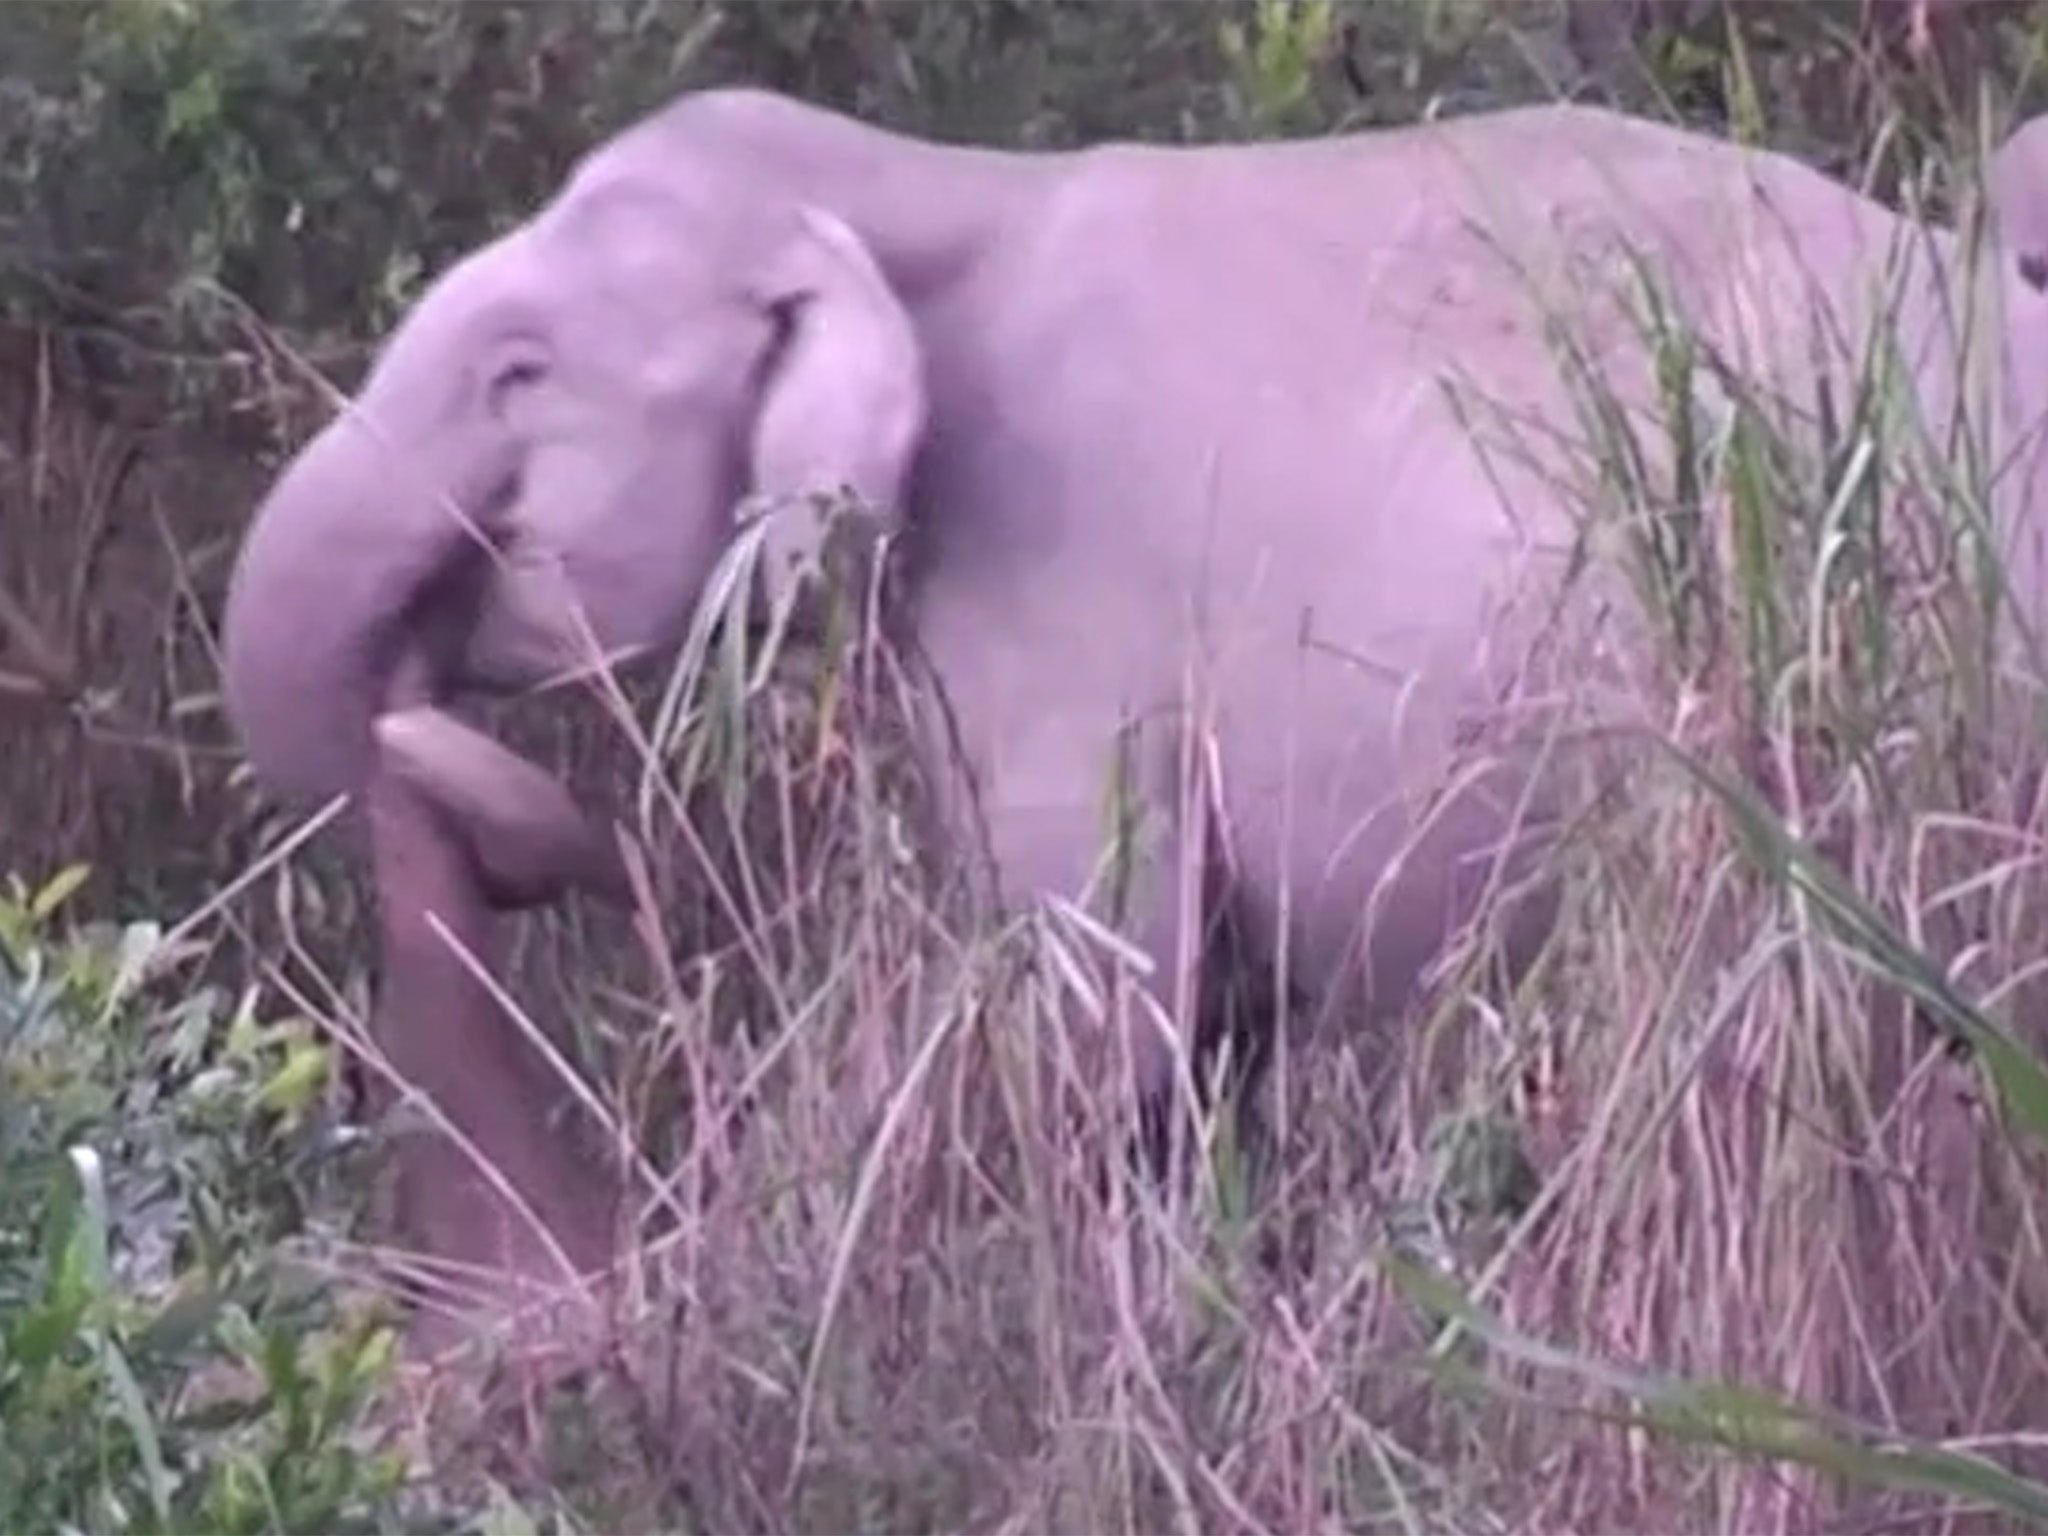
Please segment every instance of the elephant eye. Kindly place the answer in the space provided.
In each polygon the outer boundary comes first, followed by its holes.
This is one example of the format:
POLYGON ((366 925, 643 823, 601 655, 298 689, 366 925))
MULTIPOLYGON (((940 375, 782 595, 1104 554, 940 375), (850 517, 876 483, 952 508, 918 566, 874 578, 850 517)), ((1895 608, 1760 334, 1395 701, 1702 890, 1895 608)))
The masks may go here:
POLYGON ((522 353, 502 360, 489 375, 485 393, 487 408, 492 415, 502 418, 515 408, 521 398, 544 381, 548 371, 545 361, 536 355, 522 353))

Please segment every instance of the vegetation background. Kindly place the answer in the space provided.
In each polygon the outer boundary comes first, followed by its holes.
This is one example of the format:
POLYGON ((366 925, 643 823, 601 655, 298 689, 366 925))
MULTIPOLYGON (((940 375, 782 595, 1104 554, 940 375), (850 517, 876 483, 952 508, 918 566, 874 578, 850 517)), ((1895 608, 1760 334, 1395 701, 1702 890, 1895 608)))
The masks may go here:
MULTIPOLYGON (((845 1191, 804 1208, 756 1205, 760 1243, 726 1250, 761 1309, 698 1296, 687 1369, 613 1359, 571 1389, 503 1363, 488 1410, 451 1430, 433 1406, 401 1392, 381 1334, 350 1287, 351 1172, 366 1130, 351 1120, 325 1013, 356 1008, 367 988, 360 878, 343 857, 311 851, 289 878, 243 879, 285 832, 237 774, 211 643, 226 570, 259 488, 422 285, 451 257, 522 217, 600 136, 684 88, 748 81, 944 138, 1054 147, 1120 135, 1174 141, 1303 134, 1560 96, 1623 105, 1790 149, 1893 199, 1968 137, 1983 85, 2001 106, 2041 106, 2048 5, 1942 0, 39 0, 0 7, 0 1526, 93 1531, 447 1529, 2009 1529, 2048 1510, 2048 1489, 2000 1481, 1987 1461, 1916 1461, 1888 1436, 2042 1473, 2026 1405, 2047 1408, 2030 1150, 1977 1148, 1966 1228, 1873 1239, 1868 1210, 1840 1249, 1870 1270, 1850 1305, 1834 1252, 1772 1245, 1833 1228, 1810 1167, 1796 1190, 1742 1184, 1744 1159, 1705 1149, 1729 1125, 1668 1082, 1633 1105, 1627 1174, 1586 1183, 1544 1237, 1581 1266, 1544 1261, 1549 1309, 1523 1309, 1532 1334, 1561 1344, 1583 1409, 1648 1416, 1661 1435, 1573 1416, 1462 1355, 1483 1333, 1498 1358, 1541 1364, 1527 1335, 1486 1332, 1397 1353, 1392 1295, 1333 1278, 1303 1312, 1213 1255, 1207 1290, 1171 1316, 1105 1322, 1069 1306, 1110 1218, 1040 1213, 989 1261, 1034 1272, 1037 1290, 998 1307, 970 1219, 893 1163, 880 1200, 895 1257, 872 1273, 850 1258, 845 1191), (1823 1426, 1700 1383, 1735 1379, 1862 1420, 1823 1426), (1955 1266, 1901 1280, 1886 1242, 1955 1248, 1955 1266), (1955 1291, 1974 1288, 1968 1321, 1940 1328, 1955 1291), (1992 1224, 2010 1228, 1997 1253, 1973 1245, 1992 1224)), ((1755 1004, 1762 1071, 1823 1106, 1841 1165, 1904 1157, 1874 1129, 1894 1108, 1842 1109, 1845 1081, 1869 1081, 1866 1041, 1836 1046, 1818 1020, 1856 1012, 1859 982, 1755 1004)), ((610 737, 592 718, 505 710, 521 744, 586 779, 603 779, 610 737)), ((590 936, 569 916, 521 957, 521 977, 602 985, 590 936)), ((1784 1131, 1728 1134, 1770 1169, 1784 1131)), ((1442 1147, 1419 1132, 1386 1168, 1414 1170, 1442 1147)), ((1905 967, 1925 937, 1897 901, 1905 967)))

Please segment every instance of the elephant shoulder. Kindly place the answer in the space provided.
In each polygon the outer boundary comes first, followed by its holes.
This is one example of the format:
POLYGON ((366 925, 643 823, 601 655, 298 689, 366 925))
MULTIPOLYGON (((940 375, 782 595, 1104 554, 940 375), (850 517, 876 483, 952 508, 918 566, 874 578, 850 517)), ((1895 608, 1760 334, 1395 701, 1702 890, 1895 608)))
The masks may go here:
POLYGON ((1133 338, 1151 276, 1162 256, 1146 233, 1146 208, 1154 193, 1144 167, 1131 165, 1119 146, 1077 153, 1041 193, 1013 211, 972 278, 946 303, 943 324, 975 354, 996 365, 1043 379, 1077 348, 1098 357, 1117 354, 1133 338))
POLYGON ((1157 169, 1131 146, 1112 145, 1073 154, 1059 176, 1050 180, 1043 195, 1019 210, 1004 235, 1005 281, 1016 291, 1027 294, 1078 293, 1091 288, 1114 290, 1139 282, 1148 268, 1158 260, 1155 213, 1162 183, 1157 169))

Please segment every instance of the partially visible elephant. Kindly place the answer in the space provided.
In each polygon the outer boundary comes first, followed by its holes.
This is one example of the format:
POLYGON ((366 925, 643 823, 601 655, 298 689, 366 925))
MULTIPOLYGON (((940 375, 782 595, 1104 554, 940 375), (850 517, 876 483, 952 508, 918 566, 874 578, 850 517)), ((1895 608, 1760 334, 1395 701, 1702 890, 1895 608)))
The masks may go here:
MULTIPOLYGON (((1706 338, 1769 366, 1811 371, 1805 323, 1817 301, 1856 332, 1875 272, 1898 255, 1912 268, 1909 341, 1931 400, 1949 402, 1956 379, 1935 278, 1951 269, 2003 304, 2005 443, 2033 428, 2048 372, 2048 127, 2023 128, 1997 160, 1998 233, 1968 273, 1949 231, 1924 232, 1796 161, 1583 106, 1540 106, 1309 142, 1020 154, 922 142, 756 90, 691 93, 594 150, 531 219, 442 274, 387 342, 351 408, 301 449, 249 527, 224 613, 225 697, 261 780, 295 798, 362 790, 393 657, 423 646, 442 690, 513 690, 586 663, 585 637, 610 653, 661 653, 679 641, 746 496, 850 487, 880 510, 903 555, 902 611, 943 687, 962 759, 956 827, 978 812, 1008 900, 1084 895, 1102 858, 1105 782, 1126 720, 1146 718, 1125 788, 1149 814, 1149 859, 1120 927, 1155 964, 1151 990, 1168 1008, 1188 976, 1180 853, 1226 857, 1247 937, 1301 988, 1367 1023, 1397 1011, 1478 895, 1517 816, 1544 812, 1512 760, 1427 808, 1420 798, 1504 704, 1580 680, 1580 662, 1536 643, 1578 529, 1563 445, 1546 457, 1540 433, 1576 431, 1541 303, 1561 302, 1619 395, 1648 406, 1655 380, 1627 303, 1639 250, 1706 338), (1524 444, 1493 452, 1470 417, 1475 398, 1535 425, 1524 444), (1205 795, 1180 794, 1183 759, 1212 770, 1205 795)), ((1532 899, 1508 933, 1511 960, 1542 937, 1549 907, 1532 899)), ((1167 1080, 1167 1036, 1131 1041, 1147 1088, 1167 1080)), ((2009 535, 2030 535, 2031 473, 2003 499, 2009 535)))
POLYGON ((370 1033, 381 1061, 371 1063, 373 1099, 389 1107, 397 1084, 416 1094, 420 1123, 395 1141, 393 1218, 429 1272, 427 1305, 416 1313, 414 1342, 433 1346, 486 1293, 498 1309, 527 1308, 535 1326, 560 1320, 554 1304, 603 1281, 614 1252, 621 1182, 579 1161, 576 1139, 550 1117, 579 1114, 564 1085, 505 1014, 493 992, 498 914, 546 904, 577 888, 624 907, 631 895, 619 847, 548 774, 433 705, 431 682, 412 658, 393 681, 389 710, 375 720, 364 795, 365 821, 378 915, 380 974, 370 1033))

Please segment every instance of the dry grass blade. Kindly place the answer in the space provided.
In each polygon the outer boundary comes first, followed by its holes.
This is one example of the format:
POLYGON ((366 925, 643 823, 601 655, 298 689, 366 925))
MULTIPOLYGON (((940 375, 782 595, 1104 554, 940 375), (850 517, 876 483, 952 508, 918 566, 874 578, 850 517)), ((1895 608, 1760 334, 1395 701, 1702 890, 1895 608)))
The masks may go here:
POLYGON ((1555 1374, 1572 1376, 1629 1405, 1623 1409, 1565 1408, 1737 1453, 1800 1463, 1863 1482, 1953 1495, 2035 1529, 2048 1529, 2048 1483, 2017 1477, 1982 1457, 1898 1437, 1841 1415, 1800 1407, 1756 1388, 1696 1381, 1637 1371, 1546 1344, 1503 1324, 1498 1317, 1472 1304, 1455 1285, 1407 1260, 1389 1255, 1383 1266, 1404 1295, 1447 1325, 1434 1347, 1433 1369, 1449 1385, 1474 1379, 1445 1353, 1460 1333, 1477 1339, 1500 1354, 1555 1374))

